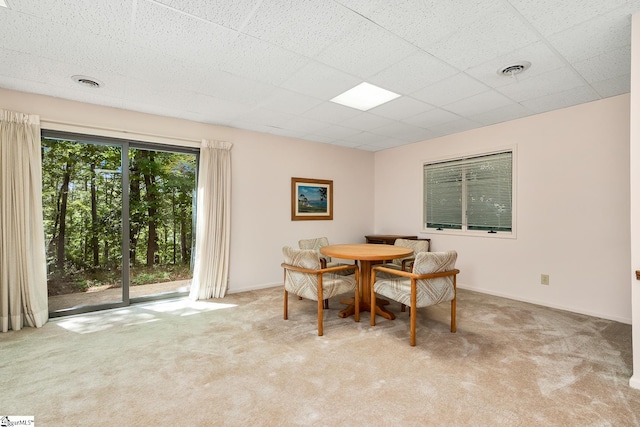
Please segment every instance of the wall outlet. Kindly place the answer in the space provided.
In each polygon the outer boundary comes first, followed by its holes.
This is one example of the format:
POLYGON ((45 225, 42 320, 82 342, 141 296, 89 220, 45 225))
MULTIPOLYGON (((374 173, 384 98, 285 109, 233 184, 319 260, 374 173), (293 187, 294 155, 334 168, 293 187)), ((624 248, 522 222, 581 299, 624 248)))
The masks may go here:
POLYGON ((539 282, 543 285, 549 285, 549 275, 547 274, 541 274, 541 282, 539 282))

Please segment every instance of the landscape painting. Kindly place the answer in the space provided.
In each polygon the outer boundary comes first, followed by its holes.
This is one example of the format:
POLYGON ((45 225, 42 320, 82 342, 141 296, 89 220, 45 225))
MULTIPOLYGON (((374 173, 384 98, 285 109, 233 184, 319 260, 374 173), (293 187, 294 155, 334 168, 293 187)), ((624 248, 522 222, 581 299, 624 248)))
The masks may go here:
POLYGON ((292 199, 291 203, 292 213, 292 220, 333 220, 333 181, 329 180, 312 179, 304 178, 292 178, 292 199))

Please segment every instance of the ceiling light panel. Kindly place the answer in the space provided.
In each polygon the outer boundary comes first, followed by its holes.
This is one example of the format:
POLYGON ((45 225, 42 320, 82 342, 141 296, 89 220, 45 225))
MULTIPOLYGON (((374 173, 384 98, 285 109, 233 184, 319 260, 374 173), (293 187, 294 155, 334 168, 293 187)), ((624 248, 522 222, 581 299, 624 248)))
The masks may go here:
POLYGON ((383 104, 399 97, 400 95, 395 93, 368 83, 364 82, 351 89, 331 99, 331 101, 340 104, 364 111, 366 111, 370 109, 383 104))

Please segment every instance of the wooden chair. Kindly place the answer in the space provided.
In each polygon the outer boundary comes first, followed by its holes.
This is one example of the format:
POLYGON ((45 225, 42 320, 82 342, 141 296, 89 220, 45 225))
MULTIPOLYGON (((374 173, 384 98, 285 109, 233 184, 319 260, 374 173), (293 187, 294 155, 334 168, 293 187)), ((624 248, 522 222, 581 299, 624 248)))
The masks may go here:
POLYGON ((306 250, 313 250, 317 251, 320 258, 322 268, 333 267, 340 264, 332 262, 331 257, 324 255, 320 253, 320 249, 324 246, 328 246, 329 242, 327 237, 320 237, 318 238, 306 239, 302 239, 298 241, 299 248, 306 250))
MULTIPOLYGON (((417 308, 438 304, 442 302, 451 301, 451 332, 456 333, 456 278, 459 271, 454 267, 458 255, 454 250, 446 252, 421 252, 416 255, 412 272, 381 266, 374 266, 372 270, 371 307, 375 306, 377 293, 385 297, 399 302, 410 307, 410 346, 416 346, 416 314, 417 308), (385 277, 375 277, 379 273, 385 273, 385 277)), ((371 326, 375 326, 375 312, 371 311, 371 326)))
MULTIPOLYGON (((394 246, 399 246, 413 249, 414 253, 409 256, 404 258, 394 259, 389 262, 382 265, 382 266, 404 271, 411 271, 416 254, 423 252, 428 252, 430 249, 430 239, 407 239, 399 238, 394 241, 394 246)), ((387 274, 380 271, 379 277, 392 278, 387 274)), ((405 312, 406 308, 406 304, 401 304, 401 311, 405 312)))
POLYGON ((353 292, 355 299, 355 321, 359 323, 359 272, 356 265, 343 265, 332 267, 322 268, 320 258, 316 250, 302 250, 289 247, 283 247, 284 262, 280 265, 284 268, 284 319, 288 320, 288 293, 290 292, 307 299, 318 301, 318 336, 323 336, 323 300, 328 299, 336 295, 353 292), (352 271, 354 273, 349 275, 343 274, 352 271))
POLYGON ((430 249, 430 239, 425 239, 421 240, 415 239, 405 239, 399 238, 395 240, 394 246, 399 246, 409 248, 415 252, 411 255, 404 258, 394 259, 389 262, 382 265, 382 266, 398 270, 411 271, 411 266, 415 259, 416 254, 422 252, 428 252, 430 249))
MULTIPOLYGON (((303 239, 299 240, 298 243, 300 249, 311 250, 315 250, 320 258, 321 268, 326 268, 344 265, 336 262, 333 262, 331 257, 320 253, 320 249, 324 246, 328 246, 329 242, 327 237, 318 237, 320 238, 303 239)), ((328 299, 324 299, 324 308, 327 309, 329 308, 329 303, 328 299)), ((349 270, 337 272, 339 274, 350 274, 349 270)), ((298 299, 303 299, 299 295, 298 299)))

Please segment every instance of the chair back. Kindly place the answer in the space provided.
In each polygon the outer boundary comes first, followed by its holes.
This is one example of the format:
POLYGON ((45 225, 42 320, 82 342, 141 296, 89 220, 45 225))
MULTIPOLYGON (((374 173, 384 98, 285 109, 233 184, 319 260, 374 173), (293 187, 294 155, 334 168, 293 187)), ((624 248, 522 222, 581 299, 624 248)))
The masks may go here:
POLYGON ((330 245, 327 237, 318 237, 320 238, 306 239, 299 240, 299 248, 307 250, 315 250, 320 258, 324 258, 327 263, 331 262, 331 257, 324 255, 320 253, 320 248, 330 245))
POLYGON ((400 239, 400 238, 395 240, 394 246, 399 246, 409 248, 415 252, 407 257, 392 260, 392 263, 398 266, 402 267, 402 261, 408 259, 414 258, 418 253, 423 252, 428 252, 430 248, 430 240, 420 240, 400 239))
MULTIPOLYGON (((455 290, 453 284, 453 276, 448 276, 436 278, 417 280, 416 284, 418 291, 418 297, 417 306, 420 307, 437 304, 446 301, 451 301, 455 296, 455 290)), ((418 275, 422 274, 439 273, 454 270, 457 257, 457 251, 446 251, 444 252, 421 252, 416 255, 413 269, 413 273, 418 275)))
MULTIPOLYGON (((282 248, 284 259, 284 263, 294 266, 314 270, 319 270, 321 266, 320 260, 317 251, 310 249, 297 249, 286 246, 282 248)), ((309 288, 317 290, 318 283, 318 279, 317 275, 289 270, 285 276, 285 290, 301 295, 301 289, 305 288, 309 288)))

